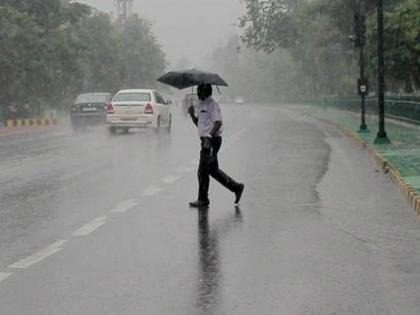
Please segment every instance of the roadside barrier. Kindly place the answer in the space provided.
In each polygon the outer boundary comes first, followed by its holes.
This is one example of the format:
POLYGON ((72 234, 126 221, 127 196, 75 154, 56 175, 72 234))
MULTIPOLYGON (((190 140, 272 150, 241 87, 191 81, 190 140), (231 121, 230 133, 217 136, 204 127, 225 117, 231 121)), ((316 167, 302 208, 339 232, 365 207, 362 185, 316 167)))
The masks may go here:
MULTIPOLYGON (((385 96, 385 113, 387 117, 393 118, 416 124, 420 124, 420 97, 416 96, 385 96)), ((329 107, 333 107, 338 109, 356 112, 360 112, 360 97, 324 97, 309 103, 329 107)), ((366 112, 372 114, 377 114, 378 109, 376 97, 366 97, 366 112)))
POLYGON ((29 126, 33 127, 38 126, 46 126, 55 125, 59 124, 57 119, 45 118, 36 118, 34 119, 27 119, 7 120, 5 122, 5 126, 6 128, 15 127, 25 127, 29 126))

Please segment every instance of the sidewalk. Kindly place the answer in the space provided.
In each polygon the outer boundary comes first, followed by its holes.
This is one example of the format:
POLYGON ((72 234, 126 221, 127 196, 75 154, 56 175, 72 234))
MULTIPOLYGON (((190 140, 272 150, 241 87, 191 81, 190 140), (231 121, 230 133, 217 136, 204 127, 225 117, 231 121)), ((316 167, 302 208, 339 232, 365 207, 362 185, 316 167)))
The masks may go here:
POLYGON ((405 123, 390 119, 385 120, 386 124, 385 127, 387 134, 391 141, 390 145, 375 145, 374 142, 378 128, 378 120, 376 116, 367 115, 366 120, 370 132, 366 133, 358 133, 360 122, 360 114, 338 110, 331 108, 325 108, 315 105, 311 107, 305 107, 305 114, 312 116, 318 119, 324 120, 335 125, 344 131, 350 136, 359 142, 362 143, 382 166, 384 170, 399 187, 405 198, 420 215, 420 126, 405 123))

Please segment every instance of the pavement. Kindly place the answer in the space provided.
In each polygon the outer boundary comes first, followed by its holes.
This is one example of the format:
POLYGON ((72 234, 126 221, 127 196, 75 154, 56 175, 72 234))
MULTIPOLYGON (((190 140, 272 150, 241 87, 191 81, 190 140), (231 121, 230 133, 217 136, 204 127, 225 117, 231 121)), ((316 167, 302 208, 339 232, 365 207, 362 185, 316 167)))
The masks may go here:
POLYGON ((391 140, 391 144, 374 144, 377 132, 378 121, 377 116, 367 114, 366 118, 369 131, 364 133, 357 132, 360 125, 360 114, 346 111, 341 111, 334 108, 325 108, 317 106, 305 107, 305 112, 310 115, 337 124, 357 139, 361 141, 379 157, 381 161, 390 165, 398 174, 401 179, 399 185, 409 185, 415 193, 417 200, 420 193, 420 126, 399 121, 392 119, 386 119, 386 124, 385 128, 389 139, 391 140))
POLYGON ((197 193, 196 172, 199 144, 194 126, 174 108, 174 124, 172 134, 144 130, 110 136, 102 126, 74 133, 65 127, 38 133, 0 137, 0 314, 14 315, 85 314, 201 314, 205 315, 302 314, 419 314, 420 260, 420 224, 397 190, 365 151, 335 128, 293 109, 280 106, 248 105, 222 106, 225 117, 224 141, 220 158, 221 169, 246 184, 240 207, 233 206, 234 196, 212 180, 210 190, 210 209, 206 212, 188 208, 188 202, 195 199, 197 193))

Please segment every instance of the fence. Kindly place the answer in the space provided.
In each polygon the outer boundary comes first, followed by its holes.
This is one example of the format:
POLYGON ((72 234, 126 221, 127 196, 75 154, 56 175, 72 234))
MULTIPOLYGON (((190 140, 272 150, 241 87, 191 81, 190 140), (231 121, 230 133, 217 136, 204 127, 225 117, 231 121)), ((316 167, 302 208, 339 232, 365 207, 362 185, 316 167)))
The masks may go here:
MULTIPOLYGON (((385 112, 387 116, 393 117, 420 124, 420 97, 410 96, 389 96, 385 98, 385 112)), ((338 108, 344 110, 359 112, 361 102, 360 97, 342 98, 344 97, 327 97, 316 101, 319 105, 338 108)), ((366 109, 367 113, 374 114, 378 113, 378 103, 376 97, 366 97, 366 109)))

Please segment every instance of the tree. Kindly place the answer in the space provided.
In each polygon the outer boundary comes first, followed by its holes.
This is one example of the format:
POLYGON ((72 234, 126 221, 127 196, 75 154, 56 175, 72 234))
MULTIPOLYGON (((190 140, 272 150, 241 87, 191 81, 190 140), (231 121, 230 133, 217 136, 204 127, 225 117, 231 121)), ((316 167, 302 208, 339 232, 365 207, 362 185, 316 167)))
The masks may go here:
POLYGON ((39 51, 41 47, 39 39, 42 30, 32 18, 28 14, 20 12, 13 8, 8 6, 0 7, 0 45, 1 49, 0 58, 0 71, 2 74, 0 77, 0 104, 5 106, 18 101, 27 101, 27 91, 25 84, 28 79, 28 73, 35 71, 37 64, 36 60, 31 59, 34 51, 39 51))
MULTIPOLYGON (((385 38, 384 44, 385 56, 385 71, 388 85, 388 89, 396 91, 402 90, 407 93, 412 93, 416 90, 420 89, 420 5, 419 1, 413 0, 406 0, 398 3, 393 6, 389 6, 385 16, 384 34, 385 38)), ((372 56, 370 63, 370 68, 372 72, 376 72, 377 66, 377 55, 376 46, 377 34, 375 24, 375 18, 373 15, 369 21, 369 30, 368 34, 370 45, 369 50, 372 56)))
POLYGON ((124 26, 112 22, 109 16, 77 2, 54 0, 4 0, 0 6, 0 70, 2 74, 0 78, 0 104, 19 104, 28 103, 45 107, 61 108, 78 93, 93 91, 115 92, 122 87, 138 87, 143 86, 152 87, 156 85, 155 79, 163 72, 166 65, 165 57, 161 48, 151 30, 150 23, 133 15, 124 26))
POLYGON ((121 34, 122 41, 121 46, 120 67, 119 71, 121 86, 128 87, 144 86, 155 87, 157 77, 162 74, 166 66, 165 56, 156 38, 151 31, 151 27, 150 23, 140 18, 136 15, 132 15, 126 22, 121 34))
POLYGON ((243 37, 244 42, 258 50, 263 50, 267 52, 271 52, 280 47, 285 48, 293 46, 297 36, 297 30, 293 13, 296 9, 296 0, 245 0, 246 6, 247 14, 240 18, 240 26, 245 29, 243 37))
MULTIPOLYGON (((354 26, 354 14, 359 12, 359 3, 361 4, 362 12, 368 16, 368 56, 371 81, 376 77, 376 25, 375 21, 376 5, 375 1, 359 0, 301 0, 297 6, 293 1, 281 0, 245 0, 247 11, 246 15, 241 19, 241 25, 244 29, 243 41, 249 46, 269 53, 281 49, 288 49, 294 58, 301 76, 299 83, 306 93, 316 96, 320 94, 350 94, 354 94, 354 83, 357 76, 357 56, 348 39, 353 32, 354 26)), ((419 88, 419 80, 420 74, 419 63, 420 2, 416 0, 403 0, 398 2, 386 0, 385 5, 386 12, 385 21, 385 53, 388 88, 397 91, 402 87, 407 93, 419 88)))
POLYGON ((227 95, 233 98, 237 96, 242 96, 249 100, 264 102, 276 102, 298 97, 299 91, 294 83, 296 74, 295 65, 291 56, 286 50, 280 49, 269 55, 257 51, 252 48, 241 47, 241 42, 239 36, 231 36, 224 46, 219 47, 213 52, 211 68, 222 74, 229 84, 229 89, 226 90, 227 95))

